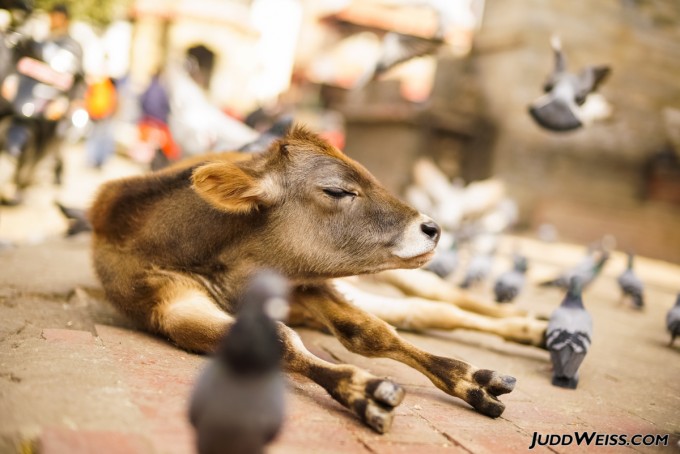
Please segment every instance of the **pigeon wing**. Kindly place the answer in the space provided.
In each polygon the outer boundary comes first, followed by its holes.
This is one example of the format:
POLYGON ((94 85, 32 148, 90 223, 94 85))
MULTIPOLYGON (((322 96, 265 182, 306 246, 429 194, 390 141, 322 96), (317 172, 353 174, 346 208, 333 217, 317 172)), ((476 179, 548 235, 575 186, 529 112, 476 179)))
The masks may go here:
POLYGON ((630 269, 621 274, 618 279, 618 282, 621 288, 627 293, 634 295, 638 295, 642 294, 643 290, 643 283, 630 269))
POLYGON ((589 66, 585 68, 579 73, 576 88, 576 98, 578 103, 582 104, 589 93, 596 91, 600 84, 603 83, 611 71, 611 67, 604 65, 598 65, 596 66, 589 66))
POLYGON ((382 54, 376 65, 374 77, 376 77, 401 63, 416 57, 434 53, 443 42, 439 40, 428 39, 391 32, 386 34, 383 43, 383 47, 382 54))
POLYGON ((668 330, 672 333, 680 333, 680 306, 674 306, 667 314, 666 321, 668 330))
POLYGON ((560 307, 553 312, 550 319, 546 333, 546 344, 549 350, 561 350, 569 345, 576 353, 587 352, 590 346, 592 334, 592 320, 589 314, 583 309, 575 309, 560 307))

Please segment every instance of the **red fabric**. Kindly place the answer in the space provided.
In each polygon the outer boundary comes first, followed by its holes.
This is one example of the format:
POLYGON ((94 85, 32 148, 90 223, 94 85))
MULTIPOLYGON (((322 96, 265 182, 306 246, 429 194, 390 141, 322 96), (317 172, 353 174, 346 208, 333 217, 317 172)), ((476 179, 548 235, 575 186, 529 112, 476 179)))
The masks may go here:
POLYGON ((171 160, 178 160, 180 156, 180 149, 174 141, 168 125, 162 122, 149 117, 144 117, 138 124, 140 139, 145 142, 153 143, 161 149, 166 157, 171 160))

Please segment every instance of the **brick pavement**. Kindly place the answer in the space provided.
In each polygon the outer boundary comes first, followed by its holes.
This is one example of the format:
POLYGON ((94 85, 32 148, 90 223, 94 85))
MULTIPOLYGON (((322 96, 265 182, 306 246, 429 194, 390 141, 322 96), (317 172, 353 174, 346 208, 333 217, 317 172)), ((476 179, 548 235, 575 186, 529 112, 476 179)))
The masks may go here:
MULTIPOLYGON (((544 434, 563 434, 579 430, 614 434, 670 434, 673 446, 680 436, 680 345, 670 349, 662 320, 673 299, 672 278, 680 283, 678 267, 663 268, 672 282, 660 281, 650 284, 648 307, 642 314, 617 305, 614 277, 616 267, 586 292, 586 303, 596 323, 592 352, 583 364, 580 388, 574 391, 551 387, 548 353, 531 347, 511 344, 493 336, 469 332, 433 332, 426 335, 402 333, 409 341, 430 352, 456 357, 518 377, 517 390, 501 398, 508 407, 501 418, 493 420, 474 412, 468 405, 437 390, 423 376, 405 366, 389 360, 363 358, 346 351, 333 337, 302 329, 302 338, 312 351, 327 360, 355 363, 378 375, 388 376, 405 386, 407 393, 390 433, 379 436, 365 427, 317 386, 300 377, 291 377, 287 389, 287 417, 281 435, 268 451, 274 453, 421 453, 455 452, 470 453, 526 452, 534 431, 544 434)), ((137 331, 103 302, 87 263, 87 249, 83 243, 59 241, 2 252, 1 262, 9 266, 0 277, 0 452, 13 452, 32 447, 47 453, 192 453, 193 434, 186 419, 186 404, 195 376, 208 358, 180 351, 161 339, 137 331), (40 257, 40 275, 31 270, 36 257, 40 257)), ((532 452, 677 452, 678 447, 540 447, 532 452)), ((531 288, 519 304, 546 314, 560 299, 559 292, 531 288)))

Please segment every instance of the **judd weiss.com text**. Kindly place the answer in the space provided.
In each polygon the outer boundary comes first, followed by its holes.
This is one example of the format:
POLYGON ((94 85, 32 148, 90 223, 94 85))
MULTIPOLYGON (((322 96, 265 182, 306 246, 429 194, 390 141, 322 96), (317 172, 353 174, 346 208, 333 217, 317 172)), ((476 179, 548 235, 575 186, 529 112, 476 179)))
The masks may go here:
POLYGON ((564 434, 541 434, 534 431, 529 449, 532 449, 537 446, 567 446, 571 445, 586 446, 668 446, 669 438, 669 434, 661 435, 655 435, 649 434, 645 435, 639 434, 630 435, 622 434, 612 434, 593 432, 576 432, 564 434))

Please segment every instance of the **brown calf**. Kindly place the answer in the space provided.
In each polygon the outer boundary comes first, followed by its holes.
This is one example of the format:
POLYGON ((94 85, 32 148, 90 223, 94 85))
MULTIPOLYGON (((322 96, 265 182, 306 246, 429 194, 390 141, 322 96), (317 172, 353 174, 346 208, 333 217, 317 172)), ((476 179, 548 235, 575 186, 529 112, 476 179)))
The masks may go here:
MULTIPOLYGON (((349 303, 335 289, 328 279, 392 269, 421 267, 431 257, 441 231, 433 221, 390 195, 366 169, 303 128, 296 128, 264 153, 252 155, 229 153, 214 155, 154 174, 111 182, 102 188, 89 214, 94 228, 93 247, 95 268, 111 303, 148 330, 166 336, 183 349, 201 352, 211 352, 232 323, 233 303, 254 271, 265 267, 279 271, 293 283, 291 322, 310 320, 327 328, 351 351, 368 356, 394 358, 424 373, 439 389, 463 399, 483 414, 497 418, 505 408, 496 396, 512 391, 516 379, 458 361, 429 354, 401 339, 387 323, 349 303)), ((278 332, 285 349, 284 362, 286 370, 309 377, 379 433, 390 429, 393 408, 401 402, 405 393, 397 384, 373 376, 355 366, 330 364, 310 354, 293 330, 281 324, 278 332)))

